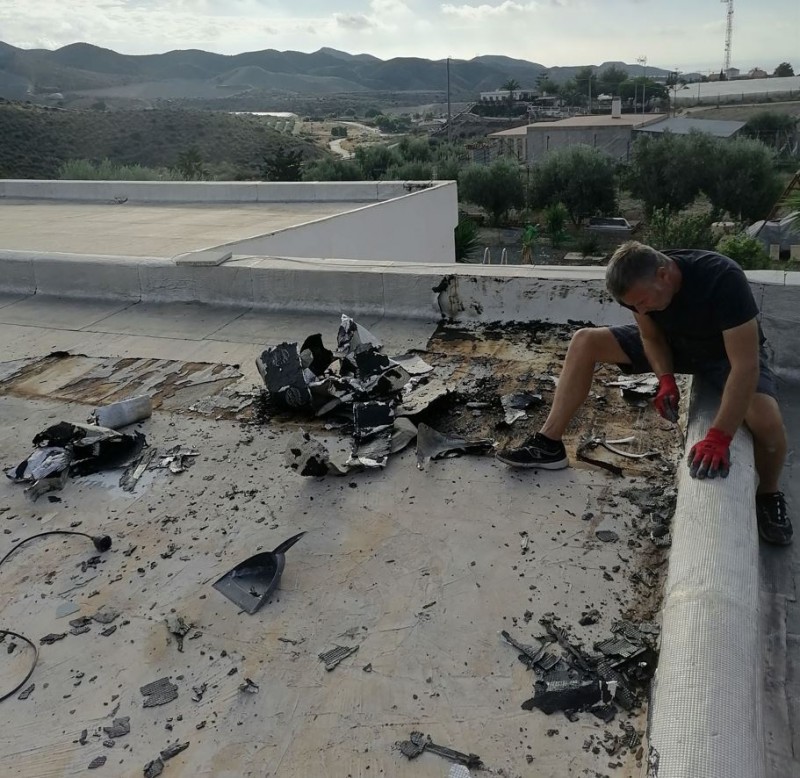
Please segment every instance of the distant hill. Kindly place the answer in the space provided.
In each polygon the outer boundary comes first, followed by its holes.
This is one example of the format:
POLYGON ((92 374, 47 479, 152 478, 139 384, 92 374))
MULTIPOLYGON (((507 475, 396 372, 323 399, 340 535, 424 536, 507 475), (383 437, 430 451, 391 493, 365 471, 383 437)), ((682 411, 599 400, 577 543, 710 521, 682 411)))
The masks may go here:
MULTIPOLYGON (((233 55, 222 55, 199 50, 177 50, 155 55, 126 55, 86 43, 74 43, 56 50, 22 49, 0 42, 0 97, 11 99, 35 98, 54 93, 63 93, 66 102, 89 95, 99 98, 125 97, 134 94, 141 101, 166 99, 163 94, 210 99, 230 97, 230 87, 236 87, 240 95, 251 91, 303 96, 374 92, 444 92, 446 83, 446 61, 407 57, 383 60, 368 54, 353 55, 327 47, 311 53, 270 49, 233 55), (174 87, 163 87, 164 82, 174 85, 182 82, 187 84, 187 95, 174 95, 174 87)), ((532 88, 542 72, 558 82, 574 76, 581 66, 548 68, 541 64, 498 55, 486 55, 467 60, 450 60, 451 93, 454 99, 476 97, 478 92, 494 90, 510 79, 516 79, 523 87, 532 88)), ((641 73, 641 66, 622 63, 605 63, 594 70, 601 70, 608 64, 614 64, 633 74, 641 73)), ((649 75, 666 74, 666 70, 648 67, 649 75)))
POLYGON ((310 142, 272 130, 256 116, 236 116, 214 111, 158 110, 105 111, 89 110, 79 111, 52 109, 0 100, 0 178, 58 178, 61 163, 75 159, 87 159, 98 162, 106 158, 121 164, 138 164, 148 167, 173 167, 179 155, 192 145, 197 146, 206 164, 212 166, 224 165, 230 175, 245 178, 257 177, 264 157, 273 155, 278 148, 301 150, 306 159, 313 159, 325 153, 310 142))

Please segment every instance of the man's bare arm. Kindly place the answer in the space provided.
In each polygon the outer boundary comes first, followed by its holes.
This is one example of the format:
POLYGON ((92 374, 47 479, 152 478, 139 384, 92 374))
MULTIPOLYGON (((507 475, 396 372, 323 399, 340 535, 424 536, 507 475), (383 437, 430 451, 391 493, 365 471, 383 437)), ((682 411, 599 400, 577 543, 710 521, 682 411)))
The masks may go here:
POLYGON ((757 388, 759 373, 759 336, 756 318, 722 333, 726 352, 731 369, 724 388, 720 405, 712 426, 733 436, 743 421, 757 388))
POLYGON ((659 377, 665 374, 673 374, 673 356, 672 351, 661 329, 648 316, 634 313, 634 317, 638 326, 645 354, 654 373, 659 377))

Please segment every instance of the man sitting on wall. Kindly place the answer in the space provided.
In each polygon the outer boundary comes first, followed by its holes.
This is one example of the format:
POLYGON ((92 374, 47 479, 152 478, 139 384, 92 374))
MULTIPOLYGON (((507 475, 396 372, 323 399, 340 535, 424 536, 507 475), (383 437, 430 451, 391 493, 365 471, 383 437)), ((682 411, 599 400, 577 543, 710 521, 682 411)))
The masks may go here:
POLYGON ((756 514, 759 534, 768 544, 789 545, 793 531, 779 483, 787 448, 786 435, 778 403, 775 377, 766 362, 763 334, 757 320, 759 312, 745 274, 733 260, 714 252, 695 250, 670 250, 661 252, 633 240, 621 246, 612 256, 606 271, 606 285, 613 298, 632 311, 637 324, 578 330, 572 337, 549 415, 540 431, 518 447, 498 451, 497 459, 514 468, 562 469, 569 464, 562 439, 566 427, 588 395, 596 363, 616 363, 626 373, 654 372, 660 383, 654 405, 663 418, 677 422, 679 395, 674 373, 700 375, 721 392, 720 406, 705 438, 694 445, 687 456, 691 475, 697 478, 727 477, 729 469, 729 443, 743 421, 752 433, 757 476, 756 514))

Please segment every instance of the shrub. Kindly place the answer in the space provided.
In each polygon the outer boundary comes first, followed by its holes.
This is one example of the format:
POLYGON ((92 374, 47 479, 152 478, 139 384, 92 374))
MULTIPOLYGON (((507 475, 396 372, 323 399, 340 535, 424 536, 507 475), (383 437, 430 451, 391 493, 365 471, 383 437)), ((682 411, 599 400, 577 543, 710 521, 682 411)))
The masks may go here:
POLYGON ((360 146, 355 151, 355 160, 361 169, 362 177, 367 180, 378 180, 384 176, 389 167, 402 162, 399 153, 394 149, 390 149, 387 145, 360 146))
POLYGON ((574 224, 578 224, 589 215, 613 213, 616 209, 614 164, 608 156, 590 146, 576 145, 553 152, 542 162, 534 167, 530 197, 532 206, 541 208, 562 202, 574 224))
POLYGON ((455 255, 455 262, 475 263, 479 260, 473 259, 474 253, 478 247, 478 226, 472 219, 465 214, 461 213, 457 225, 454 229, 455 255))
POLYGON ((577 242, 577 248, 583 257, 599 255, 601 251, 600 240, 597 234, 590 232, 584 232, 579 238, 577 242))
POLYGON ((459 190, 462 198, 485 209, 491 217, 494 224, 498 224, 503 216, 512 208, 518 208, 524 206, 524 188, 517 165, 502 158, 487 166, 474 164, 464 168, 459 177, 459 190))
POLYGON ((407 161, 402 163, 392 165, 381 178, 386 180, 405 181, 426 181, 432 179, 432 164, 419 161, 407 161))
POLYGON ((362 171, 358 164, 349 160, 335 160, 326 158, 315 162, 307 166, 303 172, 303 181, 359 181, 363 179, 362 171))
POLYGON ((567 236, 565 229, 567 219, 569 215, 566 208, 563 203, 557 202, 546 207, 542 213, 545 225, 545 231, 550 240, 553 247, 557 247, 563 243, 567 236))
POLYGON ((766 269, 772 266, 770 258, 759 241, 743 232, 735 234, 723 236, 717 244, 716 251, 734 260, 745 270, 766 269))
POLYGON ((711 230, 712 217, 707 214, 676 214, 666 209, 655 209, 649 219, 645 236, 645 242, 659 250, 680 248, 689 249, 712 249, 716 243, 711 230))
POLYGON ((115 163, 107 159, 97 162, 84 159, 76 159, 63 162, 59 169, 59 178, 65 180, 96 180, 119 181, 178 181, 183 180, 179 173, 161 168, 152 168, 139 165, 127 165, 115 163))

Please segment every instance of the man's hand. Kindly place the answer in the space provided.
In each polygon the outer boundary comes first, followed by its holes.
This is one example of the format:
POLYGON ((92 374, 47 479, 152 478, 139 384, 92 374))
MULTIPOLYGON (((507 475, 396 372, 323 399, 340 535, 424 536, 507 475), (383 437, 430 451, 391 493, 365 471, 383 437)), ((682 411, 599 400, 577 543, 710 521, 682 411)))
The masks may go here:
POLYGON ((719 429, 711 427, 705 438, 694 445, 687 456, 691 476, 699 479, 720 477, 724 478, 728 476, 730 465, 730 458, 729 447, 732 437, 719 429))
POLYGON ((665 373, 659 379, 659 388, 654 400, 654 407, 661 416, 672 423, 676 423, 678 419, 678 406, 680 398, 680 394, 673 374, 669 373, 665 373))

